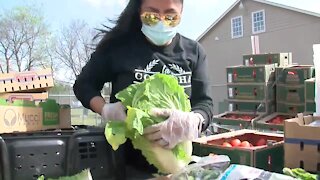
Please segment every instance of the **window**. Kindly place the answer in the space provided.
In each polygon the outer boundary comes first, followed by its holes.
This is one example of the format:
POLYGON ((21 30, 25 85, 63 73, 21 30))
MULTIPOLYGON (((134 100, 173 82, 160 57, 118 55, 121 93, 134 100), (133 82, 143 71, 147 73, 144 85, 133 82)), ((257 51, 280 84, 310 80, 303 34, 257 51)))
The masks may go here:
POLYGON ((242 16, 237 16, 239 17, 235 17, 231 19, 231 32, 232 38, 238 38, 243 36, 243 23, 242 16))
POLYGON ((260 11, 253 12, 252 15, 252 32, 253 34, 265 32, 265 12, 264 10, 260 10, 260 11))

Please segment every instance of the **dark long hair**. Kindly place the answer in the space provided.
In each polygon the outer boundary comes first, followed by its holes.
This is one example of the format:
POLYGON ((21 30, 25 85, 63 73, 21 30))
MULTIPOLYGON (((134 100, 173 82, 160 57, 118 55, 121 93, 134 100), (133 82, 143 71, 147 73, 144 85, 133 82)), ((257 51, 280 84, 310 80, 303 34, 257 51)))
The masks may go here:
MULTIPOLYGON (((96 37, 103 35, 103 37, 96 47, 96 50, 103 49, 107 47, 111 44, 117 43, 121 43, 120 39, 126 39, 125 37, 134 35, 133 36, 141 31, 142 24, 140 18, 140 10, 143 0, 130 0, 128 4, 119 17, 117 21, 110 21, 116 24, 113 28, 111 28, 107 26, 103 26, 107 29, 101 30, 103 29, 98 29, 100 32, 96 37)), ((183 4, 183 0, 179 1, 183 4)))

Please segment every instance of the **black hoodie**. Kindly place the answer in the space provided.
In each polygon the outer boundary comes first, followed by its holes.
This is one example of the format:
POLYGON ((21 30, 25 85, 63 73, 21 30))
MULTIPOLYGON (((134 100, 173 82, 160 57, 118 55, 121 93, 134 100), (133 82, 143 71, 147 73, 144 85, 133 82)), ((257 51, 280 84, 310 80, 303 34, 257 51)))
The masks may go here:
MULTIPOLYGON (((82 102, 83 106, 90 109, 90 100, 96 96, 101 96, 101 89, 106 82, 112 82, 112 90, 110 102, 116 102, 115 94, 134 83, 141 82, 149 76, 157 72, 174 75, 178 78, 179 84, 185 87, 185 91, 190 97, 192 111, 202 114, 205 120, 202 130, 206 129, 213 115, 213 102, 211 96, 211 89, 207 73, 208 66, 205 52, 200 44, 181 35, 177 34, 170 45, 161 47, 151 44, 141 32, 136 36, 119 41, 124 43, 118 43, 113 46, 108 46, 108 48, 96 50, 91 56, 90 60, 83 68, 74 85, 74 91, 77 98, 82 102)), ((130 150, 126 149, 128 155, 132 161, 138 160, 139 158, 134 158, 137 154, 130 150)))

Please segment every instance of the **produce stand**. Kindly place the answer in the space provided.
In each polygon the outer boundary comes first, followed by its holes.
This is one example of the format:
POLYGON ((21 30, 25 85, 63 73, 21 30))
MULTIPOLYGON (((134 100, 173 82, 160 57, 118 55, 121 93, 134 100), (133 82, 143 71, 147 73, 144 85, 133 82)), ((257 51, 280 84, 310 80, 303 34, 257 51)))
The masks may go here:
MULTIPOLYGON (((319 159, 319 127, 309 127, 305 120, 318 120, 320 117, 304 117, 296 118, 297 113, 312 114, 315 110, 315 79, 309 79, 314 77, 314 67, 310 65, 298 66, 292 66, 292 53, 271 53, 273 54, 247 55, 243 57, 243 65, 226 67, 227 79, 228 111, 214 116, 212 121, 199 139, 193 141, 193 155, 205 158, 212 155, 229 157, 228 166, 219 170, 220 176, 229 171, 227 176, 233 173, 230 177, 246 175, 232 170, 236 169, 242 169, 250 175, 251 171, 258 172, 262 175, 275 176, 291 180, 292 178, 281 175, 284 167, 295 168, 301 167, 314 172, 320 172, 319 159), (241 143, 235 146, 236 139, 241 143)), ((43 175, 50 178, 55 178, 74 175, 88 168, 94 180, 166 180, 177 176, 177 174, 156 177, 152 174, 144 172, 126 164, 124 158, 124 152, 122 146, 115 152, 106 140, 104 128, 87 126, 71 126, 70 107, 58 104, 48 99, 47 91, 53 84, 50 70, 17 74, 8 74, 12 80, 7 87, 1 90, 0 98, 0 120, 1 124, 0 129, 0 180, 34 180, 43 175), (12 114, 16 114, 20 117, 25 116, 39 117, 36 123, 25 118, 16 119, 12 114), (28 101, 15 102, 19 99, 28 101), (10 117, 7 112, 13 112, 10 117)), ((193 162, 179 172, 189 178, 191 166, 200 162, 193 162)))

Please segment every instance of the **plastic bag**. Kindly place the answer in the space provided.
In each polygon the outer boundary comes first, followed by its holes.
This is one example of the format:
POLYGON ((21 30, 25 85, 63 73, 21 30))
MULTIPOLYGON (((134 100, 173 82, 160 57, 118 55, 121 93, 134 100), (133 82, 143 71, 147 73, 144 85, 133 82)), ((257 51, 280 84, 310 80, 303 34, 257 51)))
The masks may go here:
POLYGON ((219 180, 239 179, 256 180, 294 180, 296 179, 282 174, 274 173, 273 173, 256 168, 243 165, 235 165, 233 164, 226 170, 219 180))
POLYGON ((221 174, 227 169, 230 163, 230 159, 228 156, 220 155, 212 155, 196 159, 196 163, 188 165, 188 166, 183 169, 183 170, 176 174, 173 174, 170 179, 173 180, 213 180, 218 179, 221 174))

